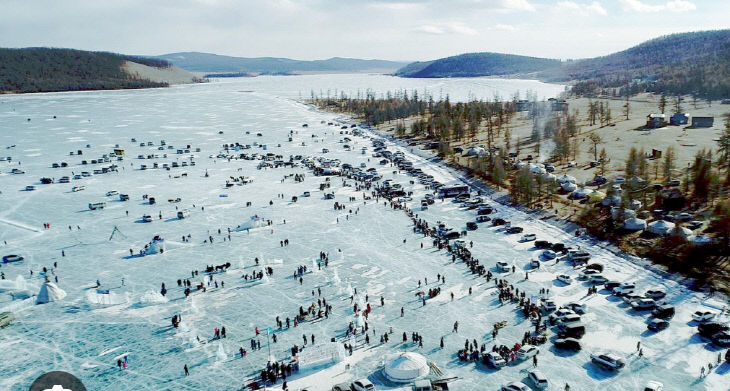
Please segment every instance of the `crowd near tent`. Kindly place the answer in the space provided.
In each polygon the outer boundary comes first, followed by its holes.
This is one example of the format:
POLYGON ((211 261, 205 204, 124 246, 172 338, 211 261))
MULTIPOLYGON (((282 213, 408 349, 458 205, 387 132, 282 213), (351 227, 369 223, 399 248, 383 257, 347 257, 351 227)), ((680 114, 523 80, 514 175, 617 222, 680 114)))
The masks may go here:
POLYGON ((42 304, 60 300, 67 296, 66 292, 60 288, 52 282, 46 281, 41 287, 37 297, 37 304, 42 304))
POLYGON ((427 376, 430 372, 429 366, 424 356, 414 352, 400 352, 387 357, 384 367, 384 375, 391 381, 401 383, 410 383, 417 379, 427 376))

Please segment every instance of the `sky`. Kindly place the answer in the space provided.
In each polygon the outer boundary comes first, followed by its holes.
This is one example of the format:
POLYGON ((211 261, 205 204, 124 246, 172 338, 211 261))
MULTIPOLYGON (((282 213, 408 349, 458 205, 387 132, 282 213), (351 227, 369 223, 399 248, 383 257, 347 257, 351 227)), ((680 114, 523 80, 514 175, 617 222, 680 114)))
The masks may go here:
POLYGON ((649 39, 672 33, 729 28, 730 0, 117 0, 0 0, 0 47, 18 47, 41 46, 110 51, 127 54, 156 55, 175 52, 196 51, 243 57, 273 56, 308 60, 334 57, 373 58, 403 61, 423 61, 469 52, 495 52, 564 59, 574 59, 605 55, 628 48, 649 39))

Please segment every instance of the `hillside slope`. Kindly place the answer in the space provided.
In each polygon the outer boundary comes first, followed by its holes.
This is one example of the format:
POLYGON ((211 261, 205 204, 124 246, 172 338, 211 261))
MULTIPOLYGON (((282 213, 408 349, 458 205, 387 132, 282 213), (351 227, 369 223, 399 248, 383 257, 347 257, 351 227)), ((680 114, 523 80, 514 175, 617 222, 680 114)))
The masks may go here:
POLYGON ((560 67, 560 60, 495 53, 469 53, 428 62, 410 64, 396 72, 396 76, 423 78, 456 77, 495 76, 531 73, 548 69, 560 67))
POLYGON ((103 52, 94 52, 70 49, 42 48, 33 48, 11 49, 0 48, 0 93, 16 93, 95 90, 160 87, 179 82, 192 82, 193 74, 174 68, 167 61, 103 52), (181 72, 189 74, 190 78, 183 78, 181 72))
POLYGON ((692 93, 709 97, 730 97, 730 30, 719 30, 676 34, 660 37, 620 52, 601 57, 565 63, 558 72, 544 72, 541 76, 548 81, 561 80, 576 80, 585 82, 578 85, 578 89, 592 85, 599 87, 621 87, 631 83, 645 91, 688 94, 692 93))
POLYGON ((324 60, 303 61, 286 58, 265 57, 251 58, 237 57, 195 52, 180 52, 153 57, 167 61, 185 70, 197 72, 243 72, 251 74, 302 73, 311 72, 392 72, 407 64, 402 62, 379 60, 367 60, 336 57, 324 60))
POLYGON ((706 97, 719 98, 730 98, 730 29, 674 34, 653 39, 623 51, 601 57, 563 62, 548 59, 489 53, 472 53, 429 61, 412 63, 398 70, 395 75, 406 77, 449 77, 500 76, 507 75, 519 77, 526 75, 550 82, 577 82, 573 90, 580 93, 591 93, 603 88, 631 86, 632 92, 644 91, 670 93, 693 94, 706 97))

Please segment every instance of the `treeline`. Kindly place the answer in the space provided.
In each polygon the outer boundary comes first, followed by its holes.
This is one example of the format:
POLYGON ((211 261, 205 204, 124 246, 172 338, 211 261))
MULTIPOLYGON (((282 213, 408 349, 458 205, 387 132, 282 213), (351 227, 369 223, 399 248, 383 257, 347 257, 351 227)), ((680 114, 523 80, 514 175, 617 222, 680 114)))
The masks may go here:
POLYGON ((575 95, 596 95, 603 89, 612 88, 630 88, 632 93, 643 91, 670 94, 692 94, 703 98, 718 99, 730 97, 730 30, 720 30, 677 34, 662 37, 649 41, 627 50, 603 57, 566 63, 559 71, 543 73, 548 80, 581 80, 572 88, 575 95))
POLYGON ((125 60, 150 66, 163 68, 170 67, 170 63, 164 60, 122 55, 105 52, 93 52, 69 49, 40 48, 6 49, 0 48, 0 92, 15 92, 20 93, 39 92, 94 90, 163 87, 168 84, 132 77, 121 68, 125 60))
POLYGON ((336 98, 315 96, 312 92, 311 102, 322 108, 358 115, 367 125, 378 125, 390 121, 410 119, 409 127, 402 121, 397 124, 396 130, 399 135, 409 135, 438 141, 449 142, 463 139, 468 136, 475 137, 480 128, 486 127, 489 136, 488 142, 492 142, 497 135, 494 130, 501 130, 509 121, 515 111, 515 103, 496 101, 478 101, 451 103, 448 96, 444 99, 436 101, 429 95, 421 98, 416 90, 409 95, 407 91, 398 91, 394 93, 389 92, 382 98, 376 98, 375 94, 369 92, 363 97, 350 97, 343 94, 336 98))

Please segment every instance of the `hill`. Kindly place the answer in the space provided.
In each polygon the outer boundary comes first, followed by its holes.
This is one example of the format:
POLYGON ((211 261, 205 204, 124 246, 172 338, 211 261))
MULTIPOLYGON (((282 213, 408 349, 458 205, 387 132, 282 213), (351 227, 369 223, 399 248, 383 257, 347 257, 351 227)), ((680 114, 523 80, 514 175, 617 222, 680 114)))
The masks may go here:
POLYGON ((174 67, 168 61, 104 52, 94 52, 69 49, 43 48, 32 48, 12 49, 0 48, 0 93, 15 93, 96 90, 162 87, 176 83, 193 81, 193 75, 174 67))
POLYGON ((623 51, 606 56, 564 63, 558 72, 549 71, 542 74, 542 78, 547 81, 562 81, 573 80, 582 81, 575 86, 580 91, 589 91, 596 88, 617 87, 631 85, 633 90, 668 93, 693 94, 706 97, 723 98, 730 96, 730 29, 676 34, 656 38, 623 51))
POLYGON ((368 60, 336 57, 324 60, 303 61, 286 58, 266 57, 246 58, 196 52, 181 52, 161 55, 152 58, 167 61, 185 70, 196 72, 224 72, 229 73, 242 72, 250 74, 292 74, 297 73, 376 72, 393 72, 407 63, 382 60, 368 60))
POLYGON ((436 77, 511 76, 522 77, 527 73, 531 76, 547 82, 576 82, 573 91, 579 94, 592 94, 606 88, 631 86, 632 94, 641 91, 689 94, 711 98, 730 98, 730 30, 717 30, 668 35, 654 39, 620 52, 601 57, 562 62, 549 59, 490 53, 471 53, 425 62, 412 63, 398 70, 395 74, 404 77, 436 77))
POLYGON ((495 76, 532 73, 560 67, 562 63, 558 60, 506 54, 490 53, 471 53, 439 59, 434 61, 413 63, 395 72, 396 76, 423 78, 456 77, 495 76))

